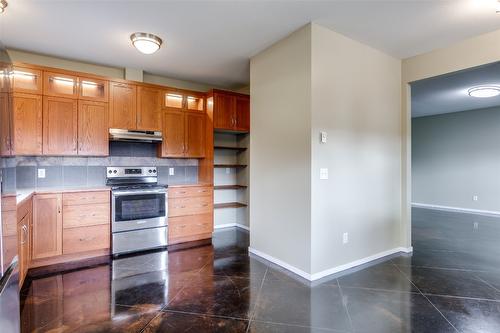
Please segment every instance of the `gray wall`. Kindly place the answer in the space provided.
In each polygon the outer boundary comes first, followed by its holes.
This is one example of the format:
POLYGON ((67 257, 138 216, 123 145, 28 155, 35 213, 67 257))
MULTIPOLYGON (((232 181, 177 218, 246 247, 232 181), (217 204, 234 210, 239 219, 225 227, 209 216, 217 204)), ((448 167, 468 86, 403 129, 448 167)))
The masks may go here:
POLYGON ((493 211, 500 211, 500 108, 485 109, 453 113, 412 119, 412 202, 425 204, 493 211), (478 201, 473 201, 473 195, 478 195, 478 201))

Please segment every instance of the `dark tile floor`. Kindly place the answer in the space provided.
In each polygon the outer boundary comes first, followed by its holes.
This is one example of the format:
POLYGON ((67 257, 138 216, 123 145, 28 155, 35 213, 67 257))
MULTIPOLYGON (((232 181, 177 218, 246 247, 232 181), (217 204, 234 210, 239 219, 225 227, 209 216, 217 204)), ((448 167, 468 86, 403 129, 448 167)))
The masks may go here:
POLYGON ((30 280, 22 291, 22 318, 23 332, 290 332, 482 332, 500 332, 500 219, 419 209, 413 211, 413 240, 415 251, 412 256, 395 256, 386 260, 311 284, 275 266, 248 255, 248 233, 232 228, 216 232, 212 245, 171 252, 157 252, 115 260, 111 263, 30 280))

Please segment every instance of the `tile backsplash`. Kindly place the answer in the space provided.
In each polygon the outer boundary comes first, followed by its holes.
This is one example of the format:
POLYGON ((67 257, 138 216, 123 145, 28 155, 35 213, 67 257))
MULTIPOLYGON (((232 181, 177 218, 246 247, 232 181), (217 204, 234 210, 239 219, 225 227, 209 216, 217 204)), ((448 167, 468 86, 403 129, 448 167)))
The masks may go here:
POLYGON ((3 163, 10 175, 8 186, 13 186, 12 182, 16 183, 16 188, 20 189, 33 188, 60 187, 105 186, 106 166, 156 166, 158 170, 158 180, 160 184, 189 184, 198 182, 198 159, 165 159, 156 157, 156 148, 155 144, 142 143, 110 142, 110 157, 18 157, 6 159, 3 163), (38 169, 45 169, 45 178, 38 178, 38 169), (170 167, 174 167, 174 175, 170 176, 169 171, 170 167))

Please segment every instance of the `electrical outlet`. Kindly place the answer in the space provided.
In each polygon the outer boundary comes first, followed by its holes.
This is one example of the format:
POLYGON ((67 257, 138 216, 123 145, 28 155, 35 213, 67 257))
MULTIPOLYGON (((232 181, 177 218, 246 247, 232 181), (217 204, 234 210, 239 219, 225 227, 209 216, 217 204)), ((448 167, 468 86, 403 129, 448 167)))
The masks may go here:
POLYGON ((328 179, 328 168, 320 168, 320 178, 321 180, 325 180, 328 179))
POLYGON ((38 169, 38 178, 44 178, 46 177, 46 173, 45 171, 47 170, 43 169, 38 169))
POLYGON ((230 168, 226 168, 226 170, 225 168, 226 174, 230 174, 231 173, 231 169, 230 168))
POLYGON ((473 201, 478 201, 478 196, 476 195, 473 196, 473 201))
POLYGON ((346 232, 344 233, 343 234, 343 244, 347 244, 349 241, 349 236, 347 232, 346 232))
POLYGON ((320 137, 321 143, 326 143, 327 141, 327 132, 321 131, 320 133, 320 137))
POLYGON ((473 230, 476 231, 479 229, 479 223, 478 222, 474 222, 473 226, 473 230))
POLYGON ((173 167, 170 167, 169 170, 169 176, 171 176, 175 175, 175 171, 173 167))

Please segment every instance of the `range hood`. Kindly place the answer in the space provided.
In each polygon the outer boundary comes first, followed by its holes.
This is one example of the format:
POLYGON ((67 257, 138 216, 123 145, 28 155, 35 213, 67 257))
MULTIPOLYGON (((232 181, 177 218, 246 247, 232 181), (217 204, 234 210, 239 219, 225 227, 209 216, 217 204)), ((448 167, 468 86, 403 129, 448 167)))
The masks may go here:
POLYGON ((109 137, 110 141, 121 141, 136 142, 140 142, 155 143, 162 142, 162 132, 156 131, 144 131, 136 130, 114 129, 109 129, 109 137))

